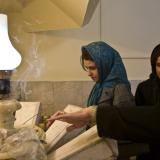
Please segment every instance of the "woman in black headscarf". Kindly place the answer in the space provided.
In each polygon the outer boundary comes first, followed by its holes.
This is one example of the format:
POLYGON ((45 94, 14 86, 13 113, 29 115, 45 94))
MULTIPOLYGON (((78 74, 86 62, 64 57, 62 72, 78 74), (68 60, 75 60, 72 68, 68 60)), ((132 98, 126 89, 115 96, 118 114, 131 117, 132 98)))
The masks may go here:
MULTIPOLYGON (((150 61, 151 61, 152 72, 150 75, 149 79, 140 83, 137 88, 135 96, 136 105, 141 106, 146 106, 155 105, 159 106, 160 104, 160 44, 158 44, 153 50, 152 52, 150 61)), ((138 160, 160 160, 160 151, 159 153, 160 144, 150 144, 150 153, 144 155, 140 155, 138 158, 138 160)))

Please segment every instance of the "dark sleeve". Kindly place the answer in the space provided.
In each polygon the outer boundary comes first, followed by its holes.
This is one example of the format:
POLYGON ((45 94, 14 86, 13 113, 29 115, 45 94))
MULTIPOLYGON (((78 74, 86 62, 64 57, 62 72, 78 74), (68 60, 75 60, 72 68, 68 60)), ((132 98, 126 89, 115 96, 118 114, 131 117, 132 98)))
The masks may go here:
POLYGON ((144 98, 143 93, 142 89, 143 91, 143 86, 140 84, 139 84, 136 90, 135 95, 135 101, 136 105, 145 105, 145 101, 144 98))
POLYGON ((160 142, 160 107, 135 107, 137 106, 131 107, 116 107, 112 106, 110 107, 102 106, 98 106, 97 108, 97 112, 96 116, 98 133, 100 137, 108 137, 113 138, 119 140, 127 140, 137 142, 144 142, 148 143, 155 142, 160 142))

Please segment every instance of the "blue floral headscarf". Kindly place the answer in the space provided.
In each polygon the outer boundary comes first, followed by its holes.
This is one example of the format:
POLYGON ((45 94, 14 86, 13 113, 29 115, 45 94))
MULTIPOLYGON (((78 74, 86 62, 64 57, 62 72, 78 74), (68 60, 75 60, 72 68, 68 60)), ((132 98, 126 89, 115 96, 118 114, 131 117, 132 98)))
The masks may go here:
POLYGON ((126 84, 130 90, 130 84, 128 80, 125 68, 121 58, 118 52, 110 46, 104 42, 100 42, 102 41, 98 42, 93 42, 85 46, 82 46, 82 49, 85 49, 90 55, 95 63, 98 70, 99 77, 99 81, 95 84, 90 94, 88 99, 87 106, 96 105, 97 105, 99 100, 102 93, 103 88, 110 88, 114 87, 118 84, 126 84))

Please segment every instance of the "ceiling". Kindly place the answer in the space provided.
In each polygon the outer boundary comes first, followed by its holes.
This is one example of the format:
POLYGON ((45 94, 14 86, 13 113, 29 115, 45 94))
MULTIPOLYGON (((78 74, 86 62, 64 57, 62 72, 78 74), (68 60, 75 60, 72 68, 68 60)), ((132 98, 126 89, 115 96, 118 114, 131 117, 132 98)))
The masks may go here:
POLYGON ((99 1, 100 0, 46 0, 0 0, 0 13, 4 13, 10 15, 13 13, 21 14, 22 20, 24 24, 26 31, 31 32, 36 32, 52 30, 67 29, 74 28, 78 28, 83 26, 88 23, 91 18, 96 7, 99 1))

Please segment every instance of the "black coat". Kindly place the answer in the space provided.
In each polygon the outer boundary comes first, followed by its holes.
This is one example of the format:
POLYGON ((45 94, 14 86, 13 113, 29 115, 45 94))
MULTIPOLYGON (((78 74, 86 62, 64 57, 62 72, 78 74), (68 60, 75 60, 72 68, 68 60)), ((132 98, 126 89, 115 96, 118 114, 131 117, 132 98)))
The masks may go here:
MULTIPOLYGON (((148 118, 143 116, 142 114, 144 121, 147 121, 149 127, 150 125, 155 126, 156 126, 155 123, 160 122, 160 120, 157 119, 157 122, 151 120, 153 116, 155 120, 156 118, 156 117, 160 116, 159 109, 160 111, 160 80, 156 75, 152 73, 149 79, 139 84, 136 91, 135 98, 136 105, 140 107, 141 106, 145 105, 146 107, 152 105, 157 105, 156 109, 155 110, 156 113, 155 113, 149 117, 148 118), (149 118, 149 123, 148 121, 149 118)), ((155 141, 151 141, 149 144, 150 148, 150 152, 147 154, 141 155, 136 159, 141 160, 160 160, 159 147, 160 149, 160 142, 158 142, 158 138, 156 137, 155 141)))
POLYGON ((160 104, 160 83, 158 78, 151 76, 151 78, 145 81, 144 81, 138 85, 135 95, 135 99, 136 105, 140 106, 143 105, 153 105, 160 104))

